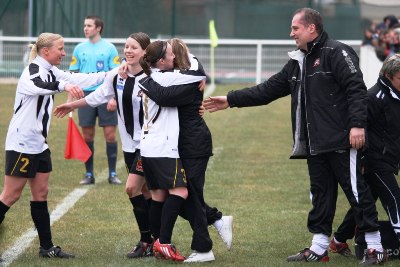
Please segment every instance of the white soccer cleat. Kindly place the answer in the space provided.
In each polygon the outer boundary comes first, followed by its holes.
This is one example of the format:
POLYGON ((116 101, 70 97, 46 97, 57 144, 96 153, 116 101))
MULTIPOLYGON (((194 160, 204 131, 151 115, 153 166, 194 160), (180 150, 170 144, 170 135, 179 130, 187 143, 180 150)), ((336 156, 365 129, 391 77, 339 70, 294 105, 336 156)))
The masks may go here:
POLYGON ((231 216, 222 216, 221 221, 222 219, 223 224, 222 225, 219 229, 217 228, 218 233, 226 245, 228 250, 230 250, 232 245, 232 241, 233 235, 232 231, 233 229, 233 217, 231 216))
POLYGON ((208 262, 216 260, 213 253, 211 249, 209 252, 203 252, 205 253, 197 252, 195 249, 190 256, 185 260, 184 259, 184 263, 189 263, 204 262, 208 262))

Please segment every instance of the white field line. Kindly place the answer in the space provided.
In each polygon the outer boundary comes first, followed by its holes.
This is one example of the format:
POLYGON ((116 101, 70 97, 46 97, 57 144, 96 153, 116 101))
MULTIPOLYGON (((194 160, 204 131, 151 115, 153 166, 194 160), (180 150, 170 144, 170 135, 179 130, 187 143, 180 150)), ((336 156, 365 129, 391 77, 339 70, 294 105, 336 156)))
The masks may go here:
MULTIPOLYGON (((3 252, 2 257, 3 261, 0 266, 4 267, 8 266, 22 254, 29 247, 32 242, 37 236, 37 232, 33 227, 21 235, 10 248, 3 252)), ((94 188, 94 186, 85 186, 85 188, 80 187, 75 189, 63 199, 63 201, 51 212, 50 217, 50 223, 51 225, 57 221, 71 209, 79 199, 83 197, 90 189, 94 188)), ((97 182, 102 182, 108 179, 108 170, 106 169, 101 172, 97 179, 96 177, 97 182)), ((117 169, 120 169, 124 164, 124 160, 119 160, 117 163, 117 169)))

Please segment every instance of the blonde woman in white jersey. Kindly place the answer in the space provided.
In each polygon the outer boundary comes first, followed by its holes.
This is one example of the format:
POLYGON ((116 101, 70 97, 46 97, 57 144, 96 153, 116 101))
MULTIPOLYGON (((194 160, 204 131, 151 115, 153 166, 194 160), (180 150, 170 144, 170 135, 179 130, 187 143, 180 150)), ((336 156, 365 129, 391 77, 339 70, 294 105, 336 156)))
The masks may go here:
POLYGON ((50 226, 50 218, 47 204, 48 182, 52 166, 49 147, 46 141, 50 125, 52 108, 55 94, 66 91, 74 98, 80 98, 84 96, 81 87, 94 85, 103 81, 105 77, 105 72, 91 74, 71 73, 59 70, 56 66, 60 64, 62 59, 66 54, 64 50, 64 41, 61 35, 50 33, 41 33, 32 48, 30 58, 30 63, 24 70, 17 85, 13 116, 8 129, 5 146, 6 154, 4 186, 0 198, 0 225, 4 219, 6 212, 20 197, 25 185, 29 183, 31 194, 31 215, 38 233, 40 246, 39 253, 41 257, 73 258, 75 256, 65 252, 53 244, 50 226))

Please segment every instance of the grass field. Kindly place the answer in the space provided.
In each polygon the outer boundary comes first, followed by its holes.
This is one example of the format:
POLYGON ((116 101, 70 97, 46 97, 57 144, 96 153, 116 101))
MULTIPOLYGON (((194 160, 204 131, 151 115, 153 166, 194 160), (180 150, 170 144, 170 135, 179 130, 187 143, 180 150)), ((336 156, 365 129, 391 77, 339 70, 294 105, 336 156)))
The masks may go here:
MULTIPOLYGON (((285 98, 266 106, 231 110, 204 115, 213 136, 214 154, 208 168, 205 191, 206 201, 212 206, 218 207, 223 213, 234 217, 234 235, 232 251, 227 251, 214 228, 209 228, 214 244, 215 262, 205 264, 209 266, 306 266, 310 264, 286 263, 286 257, 310 245, 311 235, 306 228, 307 214, 311 207, 309 197, 309 182, 305 160, 289 160, 292 143, 290 120, 290 98, 285 98)), ((72 209, 52 226, 53 242, 67 251, 75 253, 77 258, 70 260, 42 259, 38 257, 38 238, 32 244, 11 266, 139 266, 172 265, 177 264, 150 258, 134 260, 127 259, 125 255, 139 239, 138 231, 132 212, 131 205, 124 191, 124 186, 111 186, 105 181, 89 187, 79 186, 84 170, 83 163, 63 159, 67 122, 67 118, 59 119, 53 117, 48 142, 52 151, 53 171, 50 178, 49 206, 50 212, 71 192, 76 188, 89 188, 88 193, 81 198, 72 209)), ((10 210, 0 228, 0 254, 11 246, 22 233, 32 228, 29 205, 30 198, 29 189, 26 188, 22 197, 10 210)), ((4 151, 4 142, 9 121, 11 117, 14 100, 15 85, 0 85, 0 150, 4 151)), ((191 231, 188 222, 178 218, 173 235, 173 241, 184 255, 190 255, 191 231)), ((101 171, 107 169, 104 140, 102 133, 98 128, 96 137, 95 168, 99 177, 101 171)), ((332 254, 330 263, 319 263, 324 266, 358 266, 358 260, 332 254)), ((336 228, 349 206, 341 191, 334 225, 336 228)), ((243 87, 243 85, 218 85, 214 94, 225 94, 229 90, 243 87)), ((126 174, 124 168, 119 168, 119 177, 126 181, 126 174)), ((55 102, 60 103, 65 100, 65 95, 58 95, 55 102)), ((4 167, 4 153, 0 151, 0 164, 4 167)), ((379 213, 382 220, 387 218, 379 205, 379 213)), ((399 266, 399 261, 393 261, 386 266, 399 266)), ((119 150, 119 160, 122 160, 122 154, 119 150)))

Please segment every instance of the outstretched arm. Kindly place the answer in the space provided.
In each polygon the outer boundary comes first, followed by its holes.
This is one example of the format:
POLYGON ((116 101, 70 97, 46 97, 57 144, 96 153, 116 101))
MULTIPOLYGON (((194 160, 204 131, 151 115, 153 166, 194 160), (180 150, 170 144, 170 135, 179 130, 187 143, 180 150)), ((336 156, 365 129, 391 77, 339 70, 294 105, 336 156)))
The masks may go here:
POLYGON ((56 107, 53 113, 54 113, 55 116, 59 118, 62 118, 67 114, 77 108, 83 107, 88 105, 85 98, 84 98, 71 102, 65 103, 56 107))

